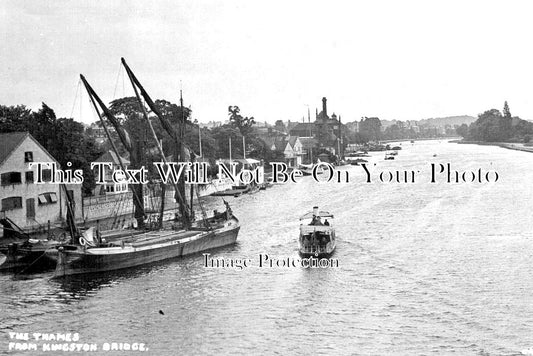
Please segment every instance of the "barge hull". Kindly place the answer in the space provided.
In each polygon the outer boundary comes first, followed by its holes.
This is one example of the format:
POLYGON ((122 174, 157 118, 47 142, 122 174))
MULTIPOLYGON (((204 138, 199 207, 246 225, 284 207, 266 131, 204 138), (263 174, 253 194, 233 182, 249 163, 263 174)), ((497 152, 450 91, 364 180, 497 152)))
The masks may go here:
POLYGON ((204 232, 193 235, 169 241, 153 246, 140 247, 130 246, 109 248, 109 253, 91 253, 91 249, 84 250, 68 250, 58 251, 58 261, 54 277, 60 277, 79 274, 96 273, 116 270, 138 266, 174 258, 193 254, 212 249, 234 244, 237 238, 240 227, 238 224, 233 227, 222 231, 208 232, 204 232))

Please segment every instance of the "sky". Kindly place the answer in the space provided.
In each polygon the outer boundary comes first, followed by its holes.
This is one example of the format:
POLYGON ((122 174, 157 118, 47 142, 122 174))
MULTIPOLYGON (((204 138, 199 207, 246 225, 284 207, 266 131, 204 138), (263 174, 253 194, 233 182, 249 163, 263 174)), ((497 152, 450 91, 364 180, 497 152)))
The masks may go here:
POLYGON ((193 118, 201 122, 227 120, 229 105, 238 105, 243 116, 253 116, 257 121, 273 123, 277 120, 301 121, 310 108, 312 119, 316 108, 321 109, 321 97, 328 97, 328 114, 335 112, 345 122, 359 120, 364 116, 375 116, 385 120, 411 120, 458 115, 476 115, 492 108, 502 109, 507 99, 512 114, 533 121, 533 55, 531 9, 527 1, 429 1, 425 0, 325 1, 186 0, 176 1, 74 0, 34 1, 0 0, 0 105, 23 104, 35 110, 44 102, 53 109, 58 117, 71 117, 88 124, 97 119, 85 91, 80 85, 79 74, 83 74, 104 102, 134 94, 119 63, 123 56, 151 97, 178 103, 180 87, 183 91, 185 104, 193 109, 193 118))

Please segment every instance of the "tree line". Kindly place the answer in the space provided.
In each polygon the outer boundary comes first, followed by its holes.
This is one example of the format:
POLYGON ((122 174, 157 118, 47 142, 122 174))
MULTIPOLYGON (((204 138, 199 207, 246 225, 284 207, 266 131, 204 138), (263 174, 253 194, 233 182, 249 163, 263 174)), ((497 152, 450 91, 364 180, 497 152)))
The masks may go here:
POLYGON ((478 119, 469 126, 464 124, 457 128, 457 133, 466 140, 471 141, 494 142, 522 142, 529 143, 533 134, 533 123, 522 119, 517 116, 512 116, 507 101, 505 101, 503 111, 495 109, 488 110, 478 115, 478 119))
MULTIPOLYGON (((72 163, 71 169, 82 169, 84 173, 83 194, 90 195, 95 186, 94 175, 89 165, 106 151, 113 149, 107 139, 103 145, 98 145, 89 128, 71 118, 57 118, 52 108, 42 102, 42 107, 36 112, 23 105, 12 106, 0 105, 0 133, 13 132, 28 132, 65 168, 68 161, 72 163)), ((174 125, 182 125, 184 132, 184 143, 193 151, 196 156, 200 156, 200 138, 202 149, 202 157, 210 162, 213 169, 210 173, 215 174, 215 160, 230 157, 230 138, 232 142, 231 149, 232 158, 251 157, 264 160, 267 162, 284 160, 283 154, 272 150, 253 132, 254 118, 243 116, 238 106, 229 106, 228 111, 229 123, 211 128, 201 128, 196 120, 192 120, 192 110, 165 100, 156 100, 155 103, 160 112, 174 125), (243 147, 243 137, 245 137, 245 147, 243 147)), ((135 96, 114 100, 109 104, 109 108, 117 118, 132 140, 142 143, 144 164, 150 171, 153 167, 150 162, 160 159, 156 144, 148 124, 144 119, 141 109, 135 96)), ((166 133, 158 120, 151 120, 157 136, 162 142, 164 152, 173 152, 175 143, 166 133)), ((109 130, 120 154, 126 156, 128 151, 119 142, 117 134, 114 130, 109 130)), ((106 127, 112 127, 107 122, 106 127)))

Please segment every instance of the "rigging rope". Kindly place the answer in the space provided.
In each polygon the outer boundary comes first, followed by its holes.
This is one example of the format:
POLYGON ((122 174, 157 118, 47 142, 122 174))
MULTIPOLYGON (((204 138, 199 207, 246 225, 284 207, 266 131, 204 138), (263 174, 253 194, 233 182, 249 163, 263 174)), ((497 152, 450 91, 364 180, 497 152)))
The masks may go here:
MULTIPOLYGON (((113 100, 117 99, 116 94, 117 89, 121 72, 122 72, 122 67, 123 66, 119 65, 119 69, 117 75, 114 91, 113 96, 113 100)), ((123 93, 124 91, 124 84, 123 86, 123 93)))
POLYGON ((37 261, 41 259, 46 253, 48 251, 55 248, 55 245, 54 247, 50 247, 45 250, 42 254, 29 265, 19 272, 15 273, 15 276, 20 274, 24 272, 34 265, 37 261))
MULTIPOLYGON (((75 97, 74 100, 71 112, 70 117, 73 118, 73 114, 75 107, 76 102, 77 100, 79 89, 80 89, 81 81, 79 78, 78 80, 75 97)), ((80 111, 80 121, 81 119, 81 109, 80 111)), ((81 106, 81 98, 80 100, 80 108, 81 106)), ((80 95, 81 97, 81 92, 80 95)))

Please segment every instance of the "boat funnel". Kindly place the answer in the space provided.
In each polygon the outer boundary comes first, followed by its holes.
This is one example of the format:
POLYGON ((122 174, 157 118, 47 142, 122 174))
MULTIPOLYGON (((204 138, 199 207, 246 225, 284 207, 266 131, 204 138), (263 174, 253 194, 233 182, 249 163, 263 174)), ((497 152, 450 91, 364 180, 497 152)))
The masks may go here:
POLYGON ((313 207, 313 214, 314 216, 318 216, 319 214, 318 206, 314 206, 316 207, 313 207))

